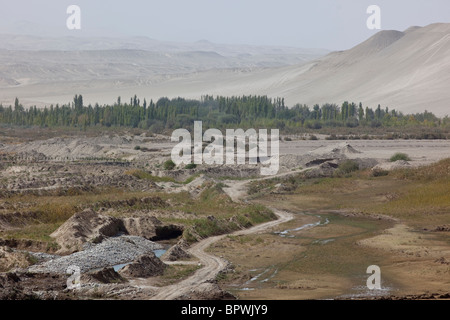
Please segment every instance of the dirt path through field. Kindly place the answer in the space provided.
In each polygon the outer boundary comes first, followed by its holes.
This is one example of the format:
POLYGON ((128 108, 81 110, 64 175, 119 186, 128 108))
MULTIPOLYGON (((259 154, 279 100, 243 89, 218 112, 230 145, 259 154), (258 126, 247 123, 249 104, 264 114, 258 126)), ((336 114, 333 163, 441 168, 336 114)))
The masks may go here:
MULTIPOLYGON (((202 283, 215 279, 218 273, 227 266, 227 261, 221 258, 205 252, 208 247, 227 236, 227 234, 223 235, 207 238, 195 244, 188 250, 190 254, 198 258, 202 268, 186 279, 178 283, 158 289, 159 292, 151 299, 160 300, 171 300, 190 292, 195 287, 202 283)), ((276 220, 261 224, 248 229, 242 230, 232 233, 232 235, 243 235, 254 234, 266 231, 276 226, 292 220, 295 217, 291 213, 273 208, 269 208, 277 215, 278 219, 276 220)), ((233 201, 238 202, 242 200, 246 194, 246 185, 255 180, 264 180, 288 175, 297 174, 302 171, 284 173, 276 176, 270 176, 259 179, 240 181, 224 181, 229 186, 223 189, 230 197, 233 201)))
MULTIPOLYGON (((207 282, 214 279, 218 273, 226 267, 227 262, 223 259, 208 253, 204 251, 214 243, 226 237, 228 235, 219 235, 221 236, 210 237, 199 242, 192 246, 188 251, 191 254, 198 258, 203 267, 196 272, 190 277, 176 284, 160 288, 159 292, 151 298, 158 300, 171 300, 190 292, 195 287, 204 282, 207 282)), ((278 225, 289 221, 293 219, 293 215, 290 213, 271 208, 279 219, 272 221, 247 229, 238 231, 232 234, 235 235, 242 235, 253 234, 265 231, 278 225)))

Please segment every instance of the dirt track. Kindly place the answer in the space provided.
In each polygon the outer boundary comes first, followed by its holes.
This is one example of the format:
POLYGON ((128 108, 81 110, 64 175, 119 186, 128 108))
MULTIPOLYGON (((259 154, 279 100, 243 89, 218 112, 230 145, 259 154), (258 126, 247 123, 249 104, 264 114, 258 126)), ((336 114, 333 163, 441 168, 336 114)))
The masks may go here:
MULTIPOLYGON (((195 287, 204 282, 207 282, 215 279, 216 275, 227 266, 227 262, 223 259, 210 254, 205 251, 209 246, 228 235, 222 235, 205 239, 192 246, 188 251, 191 254, 199 258, 203 267, 190 277, 176 284, 161 288, 160 291, 151 299, 160 300, 171 300, 188 293, 195 287)), ((257 233, 265 231, 280 224, 287 222, 293 219, 293 215, 290 213, 282 211, 276 209, 272 209, 278 217, 278 219, 247 229, 235 232, 233 235, 244 235, 257 233)))
MULTIPOLYGON (((228 234, 207 238, 194 245, 187 251, 192 255, 198 258, 203 267, 190 277, 176 284, 161 288, 159 291, 152 299, 159 300, 171 300, 189 293, 191 289, 202 283, 214 280, 218 273, 227 266, 227 262, 223 259, 210 254, 204 251, 211 245, 227 236, 228 234)), ((279 219, 232 233, 232 235, 243 235, 254 234, 262 232, 293 219, 293 214, 273 208, 269 208, 276 214, 279 219)), ((230 187, 223 189, 233 201, 238 202, 244 197, 246 193, 245 189, 247 184, 254 180, 246 180, 244 181, 225 181, 230 187)), ((291 172, 276 175, 279 176, 284 176, 292 174, 297 174, 301 171, 291 172)), ((271 179, 276 176, 273 176, 257 179, 260 180, 271 179)))

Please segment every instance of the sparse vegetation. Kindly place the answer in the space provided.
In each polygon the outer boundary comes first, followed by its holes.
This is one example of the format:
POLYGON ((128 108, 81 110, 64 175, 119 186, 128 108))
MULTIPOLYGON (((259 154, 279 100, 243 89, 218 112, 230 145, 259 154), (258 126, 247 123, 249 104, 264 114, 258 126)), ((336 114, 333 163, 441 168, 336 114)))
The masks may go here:
POLYGON ((163 167, 164 169, 169 171, 174 169, 176 166, 176 165, 172 160, 168 160, 164 162, 163 167))
POLYGON ((339 165, 339 166, 335 173, 336 176, 340 177, 345 176, 351 174, 351 173, 359 170, 359 164, 352 160, 347 160, 343 162, 339 165))
POLYGON ((394 162, 402 160, 405 161, 411 161, 410 157, 407 154, 403 153, 397 153, 390 158, 390 162, 394 162))
POLYGON ((187 164, 184 169, 190 170, 198 168, 197 167, 197 165, 193 163, 189 164, 187 164))
POLYGON ((304 180, 298 187, 292 195, 288 195, 293 203, 297 204, 306 210, 310 209, 333 210, 339 209, 354 212, 373 214, 381 214, 404 219, 415 225, 426 225, 432 223, 449 223, 446 213, 450 208, 450 159, 446 159, 432 165, 418 168, 399 169, 386 173, 380 174, 376 179, 367 171, 360 171, 352 175, 348 175, 339 179, 333 178, 319 178, 304 180))
MULTIPOLYGON (((261 205, 251 204, 246 205, 235 203, 222 191, 220 184, 207 183, 203 192, 195 199, 185 192, 181 192, 177 194, 170 195, 173 205, 170 210, 186 212, 188 218, 182 220, 176 219, 162 219, 167 222, 176 223, 180 223, 188 227, 183 232, 184 239, 190 243, 195 242, 202 238, 227 233, 238 230, 243 227, 247 228, 253 225, 272 220, 276 218, 275 214, 270 210, 261 205)), ((169 195, 161 195, 163 199, 169 195)))

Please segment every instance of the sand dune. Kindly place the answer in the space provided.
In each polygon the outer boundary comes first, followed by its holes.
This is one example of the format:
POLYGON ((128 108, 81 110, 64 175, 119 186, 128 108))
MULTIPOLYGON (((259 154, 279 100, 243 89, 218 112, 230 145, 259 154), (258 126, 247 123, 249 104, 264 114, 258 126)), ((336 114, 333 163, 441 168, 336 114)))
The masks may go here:
POLYGON ((21 51, 14 61, 21 61, 15 64, 8 52, 0 52, 0 102, 11 103, 17 95, 26 104, 67 103, 75 93, 82 93, 86 103, 113 103, 119 94, 125 99, 135 94, 141 97, 157 99, 162 96, 196 98, 204 94, 223 95, 259 94, 275 97, 285 97, 288 104, 305 103, 311 106, 316 103, 341 103, 346 100, 360 102, 366 106, 375 107, 379 105, 410 113, 428 110, 442 116, 450 113, 450 91, 448 87, 450 80, 450 24, 434 24, 424 27, 412 27, 404 31, 382 31, 350 50, 332 53, 312 61, 310 55, 295 54, 287 50, 277 55, 272 51, 246 55, 241 53, 250 47, 237 49, 230 46, 227 50, 206 42, 200 45, 213 51, 194 51, 174 52, 169 55, 150 51, 116 49, 103 52, 94 50, 89 52, 53 52, 52 65, 45 61, 45 52, 21 51), (65 55, 73 63, 63 61, 65 55), (294 65, 296 59, 302 60, 294 65))
MULTIPOLYGON (((293 67, 292 66, 238 75, 226 71, 220 75, 209 73, 198 74, 194 79, 181 80, 176 83, 170 83, 172 87, 188 88, 194 96, 200 89, 215 94, 265 94, 285 97, 288 104, 305 103, 310 105, 329 102, 340 103, 346 100, 361 102, 366 106, 375 107, 379 104, 409 113, 422 112, 426 109, 442 116, 450 113, 450 92, 448 85, 450 81, 450 24, 434 24, 423 28, 413 27, 404 32, 394 31, 382 31, 371 38, 350 50, 332 53, 327 56, 304 65, 293 67)), ((168 86, 161 86, 161 92, 168 93, 168 86)))

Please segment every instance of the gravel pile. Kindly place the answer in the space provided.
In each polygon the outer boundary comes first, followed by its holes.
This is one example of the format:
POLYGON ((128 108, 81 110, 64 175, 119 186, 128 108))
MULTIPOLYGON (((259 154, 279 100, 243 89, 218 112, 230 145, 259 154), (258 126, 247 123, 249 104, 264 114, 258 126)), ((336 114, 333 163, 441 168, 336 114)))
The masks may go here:
POLYGON ((28 271, 36 273, 52 273, 65 274, 69 266, 78 266, 83 273, 102 268, 109 267, 130 262, 142 255, 146 254, 155 250, 162 249, 161 245, 141 237, 133 236, 121 236, 121 237, 105 239, 102 243, 88 247, 83 251, 77 252, 67 256, 64 256, 36 265, 30 267, 28 271))
POLYGON ((61 256, 55 255, 44 253, 38 252, 34 252, 24 251, 26 252, 31 256, 37 259, 38 261, 43 262, 58 258, 61 256))

